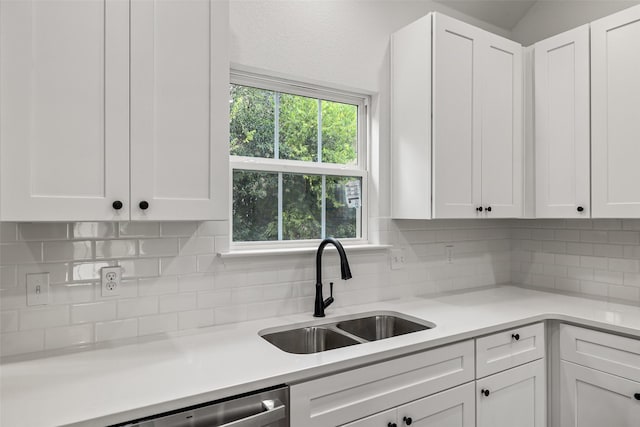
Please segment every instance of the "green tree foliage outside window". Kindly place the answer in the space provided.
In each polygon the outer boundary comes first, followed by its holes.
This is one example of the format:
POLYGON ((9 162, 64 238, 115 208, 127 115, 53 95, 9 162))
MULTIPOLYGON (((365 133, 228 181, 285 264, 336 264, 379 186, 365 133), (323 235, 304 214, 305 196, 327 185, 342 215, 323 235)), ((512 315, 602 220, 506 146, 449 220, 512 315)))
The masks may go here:
MULTIPOLYGON (((265 90, 241 85, 230 85, 230 155, 235 156, 257 157, 268 159, 282 159, 350 165, 357 165, 358 107, 354 105, 265 90), (320 160, 318 154, 318 147, 322 147, 320 160)), ((279 241, 278 225, 279 185, 282 195, 282 228, 282 240, 318 239, 322 237, 322 175, 285 173, 271 172, 243 170, 233 170, 233 241, 279 241)), ((361 178, 345 176, 325 176, 325 224, 326 236, 342 238, 360 237, 357 222, 358 209, 348 207, 345 201, 344 188, 346 183, 361 178)))

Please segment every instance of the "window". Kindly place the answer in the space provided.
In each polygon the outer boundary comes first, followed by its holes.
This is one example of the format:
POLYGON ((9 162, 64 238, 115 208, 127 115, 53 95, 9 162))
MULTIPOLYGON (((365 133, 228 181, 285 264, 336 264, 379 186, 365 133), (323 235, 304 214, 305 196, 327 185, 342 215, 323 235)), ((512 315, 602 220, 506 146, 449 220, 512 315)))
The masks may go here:
POLYGON ((230 87, 230 159, 232 174, 232 240, 236 245, 262 243, 313 241, 326 237, 357 240, 366 239, 366 207, 367 181, 366 158, 366 97, 352 94, 232 72, 232 83, 230 87))

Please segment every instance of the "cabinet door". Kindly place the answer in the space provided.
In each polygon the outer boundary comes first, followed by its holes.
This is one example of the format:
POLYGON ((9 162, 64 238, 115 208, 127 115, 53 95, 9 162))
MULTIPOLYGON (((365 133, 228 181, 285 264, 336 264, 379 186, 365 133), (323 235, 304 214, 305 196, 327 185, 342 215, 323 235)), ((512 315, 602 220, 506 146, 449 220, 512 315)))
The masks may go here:
POLYGON ((474 384, 472 382, 416 401, 399 407, 397 412, 399 425, 410 425, 418 427, 475 427, 475 407, 474 384))
POLYGON ((608 217, 640 217, 640 168, 637 163, 640 156, 640 67, 640 5, 591 23, 591 65, 592 181, 592 216, 597 218, 608 217))
POLYGON ((128 220, 129 145, 128 110, 128 38, 129 10, 127 2, 106 0, 70 1, 3 0, 0 4, 0 191, 0 219, 4 221, 113 220, 128 220), (118 199, 125 205, 119 210, 112 209, 112 203, 118 199))
POLYGON ((544 360, 538 360, 476 381, 477 411, 477 427, 546 427, 546 388, 544 360))
POLYGON ((535 139, 536 161, 536 216, 542 218, 577 218, 590 216, 590 163, 589 48, 589 26, 586 25, 535 44, 535 139))
POLYGON ((478 64, 483 53, 484 31, 454 19, 434 13, 433 73, 433 218, 472 218, 480 215, 475 209, 481 205, 481 121, 478 113, 481 109, 480 94, 481 81, 478 64))
POLYGON ((637 426, 640 419, 640 383, 568 362, 562 360, 561 365, 560 407, 562 427, 600 427, 605 426, 628 427, 637 426))
POLYGON ((131 219, 175 220, 200 220, 226 218, 228 202, 228 117, 229 81, 227 41, 228 2, 207 0, 132 0, 131 8, 131 219), (141 200, 149 203, 145 211, 139 207, 141 200))
POLYGON ((496 218, 521 217, 522 213, 523 177, 523 112, 522 47, 517 43, 486 32, 486 43, 481 60, 482 68, 481 72, 482 108, 476 112, 481 118, 481 164, 482 203, 487 217, 496 218))
POLYGON ((397 424, 397 413, 396 409, 394 409, 379 413, 344 425, 341 427, 389 427, 390 425, 397 424))

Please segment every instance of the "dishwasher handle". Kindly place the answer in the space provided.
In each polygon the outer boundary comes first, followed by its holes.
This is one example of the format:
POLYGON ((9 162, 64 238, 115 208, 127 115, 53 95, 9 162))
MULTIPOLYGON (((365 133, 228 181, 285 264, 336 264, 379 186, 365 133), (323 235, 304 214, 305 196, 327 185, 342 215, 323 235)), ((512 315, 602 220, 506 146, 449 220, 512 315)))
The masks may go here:
POLYGON ((279 399, 274 399, 272 400, 265 400, 261 402, 264 411, 260 413, 221 425, 220 427, 263 427, 285 418, 286 416, 286 405, 282 403, 279 399))

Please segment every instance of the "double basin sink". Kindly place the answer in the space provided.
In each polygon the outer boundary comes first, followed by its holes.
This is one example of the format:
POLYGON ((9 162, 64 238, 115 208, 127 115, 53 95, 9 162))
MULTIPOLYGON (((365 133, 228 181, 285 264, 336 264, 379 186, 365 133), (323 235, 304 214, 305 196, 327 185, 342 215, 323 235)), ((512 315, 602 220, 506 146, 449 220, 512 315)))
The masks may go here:
POLYGON ((310 354, 398 336, 434 328, 435 324, 394 312, 373 312, 352 316, 347 316, 335 319, 330 322, 321 324, 299 325, 285 329, 281 328, 265 330, 259 333, 261 337, 285 352, 299 354, 310 354))

